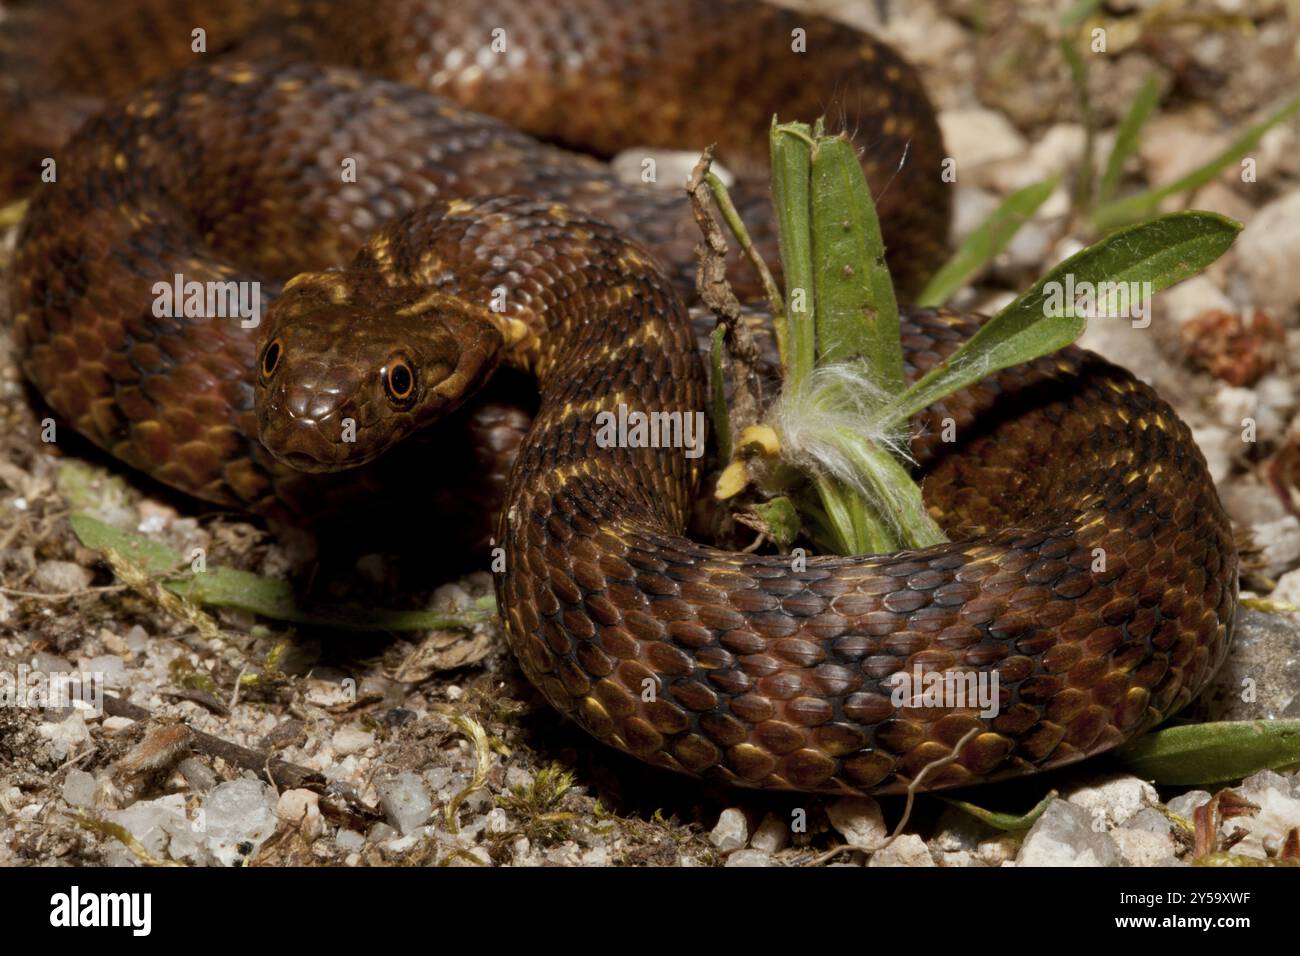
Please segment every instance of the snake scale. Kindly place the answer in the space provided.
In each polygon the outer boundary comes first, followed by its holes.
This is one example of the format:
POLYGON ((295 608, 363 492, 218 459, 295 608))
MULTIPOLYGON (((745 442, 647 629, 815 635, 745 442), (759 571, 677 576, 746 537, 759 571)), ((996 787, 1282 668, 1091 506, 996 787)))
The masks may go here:
MULTIPOLYGON (((930 408, 913 422, 926 502, 953 543, 889 556, 791 558, 722 551, 683 536, 703 467, 679 448, 603 447, 594 416, 624 404, 648 413, 702 410, 707 380, 687 311, 695 234, 680 194, 620 185, 597 159, 629 146, 721 146, 744 215, 772 262, 772 216, 761 184, 770 115, 809 118, 829 110, 854 131, 880 208, 891 268, 903 289, 915 288, 941 257, 949 203, 937 123, 914 71, 885 45, 834 21, 749 2, 585 0, 543 5, 514 0, 127 3, 20 4, 0 28, 5 182, 32 194, 12 270, 12 307, 22 368, 57 414, 123 461, 195 497, 256 512, 300 511, 330 488, 361 488, 401 453, 426 490, 437 483, 440 451, 413 442, 505 366, 535 375, 540 402, 510 472, 496 538, 506 557, 496 588, 509 640, 525 672, 549 701, 600 740, 661 767, 747 786, 841 793, 898 792, 927 767, 926 788, 973 784, 1060 766, 1116 746, 1180 709, 1203 687, 1227 653, 1238 587, 1230 527, 1190 431, 1155 393, 1123 370, 1075 347, 1001 373, 930 408), (157 317, 153 285, 176 274, 200 281, 257 281, 268 311, 257 330, 217 316, 157 317), (996 711, 894 699, 895 675, 916 672, 997 675, 996 711), (33 184, 45 155, 57 158, 57 180, 33 184), (955 422, 957 442, 939 441, 943 421, 955 422), (194 28, 204 28, 206 52, 193 52, 194 28)), ((909 378, 931 369, 973 332, 979 317, 911 308, 903 320, 909 378)))

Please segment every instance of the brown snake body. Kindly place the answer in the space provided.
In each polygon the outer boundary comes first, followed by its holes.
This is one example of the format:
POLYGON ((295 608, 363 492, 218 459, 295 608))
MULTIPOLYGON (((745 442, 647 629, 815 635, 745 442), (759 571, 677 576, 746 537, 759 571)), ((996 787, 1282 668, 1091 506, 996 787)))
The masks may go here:
MULTIPOLYGON (((1000 374, 930 409, 915 423, 926 501, 954 543, 915 552, 864 558, 812 558, 797 571, 788 557, 721 552, 681 536, 701 472, 679 449, 601 447, 593 417, 618 407, 689 414, 703 408, 705 375, 678 288, 688 287, 692 235, 680 197, 619 186, 599 164, 538 143, 517 130, 607 154, 625 145, 723 145, 724 158, 745 176, 760 165, 767 118, 821 113, 834 92, 864 145, 896 276, 913 287, 940 250, 948 200, 936 174, 941 149, 931 110, 912 71, 884 46, 830 21, 743 3, 579 1, 571 4, 391 2, 297 3, 244 40, 263 4, 211 4, 208 48, 239 53, 165 76, 102 113, 86 103, 91 39, 112 25, 70 15, 59 28, 81 38, 70 45, 14 45, 49 22, 17 16, 0 53, 18 74, 45 77, 8 88, 5 110, 18 117, 77 106, 93 117, 57 153, 58 183, 37 185, 16 256, 12 302, 22 366, 53 408, 99 445, 171 485, 208 500, 257 511, 302 510, 327 482, 359 486, 394 456, 380 453, 445 416, 503 364, 537 375, 540 408, 513 466, 497 536, 507 561, 497 591, 512 648, 546 698, 600 739, 660 766, 746 785, 838 792, 897 791, 964 740, 955 759, 925 777, 926 787, 954 786, 1055 767, 1110 748, 1159 722, 1197 694, 1226 654, 1236 597, 1236 558, 1227 521, 1190 432, 1152 391, 1119 368, 1076 348, 1000 374), (271 309, 257 332, 221 316, 155 316, 153 285, 178 273, 193 281, 259 280, 271 309), (894 674, 945 671, 998 677, 997 713, 894 699, 894 674), (792 61, 792 29, 804 29, 818 56, 792 61), (518 129, 429 96, 428 89, 495 113, 518 129), (497 59, 482 52, 498 26, 508 43, 497 59), (937 441, 944 418, 956 422, 958 443, 937 441), (368 461, 359 471, 305 474, 368 461), (353 159, 355 182, 338 174, 353 159)), ((972 332, 977 318, 912 310, 904 323, 910 376, 930 368, 972 332)), ((761 192, 745 177, 737 192, 761 242, 772 235, 761 192)), ((185 47, 155 57, 157 74, 186 64, 185 47)), ((3 155, 33 159, 31 145, 11 136, 3 155)), ((73 124, 35 123, 34 143, 73 124)), ((140 3, 154 24, 176 19, 140 3)))

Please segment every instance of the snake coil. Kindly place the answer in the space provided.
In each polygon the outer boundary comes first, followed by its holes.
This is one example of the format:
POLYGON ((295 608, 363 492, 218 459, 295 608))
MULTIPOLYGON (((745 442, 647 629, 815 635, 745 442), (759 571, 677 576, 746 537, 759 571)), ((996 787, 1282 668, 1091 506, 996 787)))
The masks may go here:
MULTIPOLYGON (((863 558, 815 557, 796 570, 788 558, 719 551, 682 536, 701 467, 678 448, 604 447, 593 420, 620 407, 690 416, 704 408, 705 376, 682 295, 690 293, 692 226, 680 196, 618 185, 600 163, 559 149, 724 144, 745 215, 768 250, 774 233, 760 182, 768 117, 820 114, 830 101, 859 135, 899 284, 914 288, 941 254, 949 201, 937 174, 943 146, 916 74, 886 46, 836 22, 747 2, 576 0, 550 9, 516 0, 301 2, 284 11, 254 0, 106 3, 66 0, 38 10, 20 6, 0 31, 7 133, 0 150, 15 188, 30 183, 44 150, 57 146, 57 181, 36 185, 15 258, 11 304, 23 370, 61 417, 126 463, 198 498, 264 513, 299 512, 329 485, 363 487, 393 455, 380 453, 447 415, 504 364, 536 375, 541 405, 512 465, 497 535, 508 560, 496 586, 508 636, 525 672, 551 702, 601 740, 659 766, 743 785, 834 792, 894 792, 963 743, 927 787, 963 785, 1056 767, 1108 749, 1156 724, 1194 697, 1226 655, 1236 598, 1236 559, 1228 522, 1189 430, 1153 391, 1116 366, 1075 348, 993 376, 925 411, 914 423, 926 503, 954 542, 920 551, 863 558), (200 283, 257 283, 266 319, 256 331, 220 315, 156 315, 154 284, 177 276, 200 283), (969 675, 996 688, 994 705, 937 706, 898 691, 900 675, 969 675), (205 24, 211 56, 196 57, 184 22, 205 24), (145 52, 125 41, 147 25, 165 39, 145 52), (959 442, 937 441, 945 419, 956 423, 959 442), (791 50, 793 30, 804 30, 809 55, 791 50)), ((973 332, 979 318, 940 311, 904 310, 908 377, 932 368, 973 332)))

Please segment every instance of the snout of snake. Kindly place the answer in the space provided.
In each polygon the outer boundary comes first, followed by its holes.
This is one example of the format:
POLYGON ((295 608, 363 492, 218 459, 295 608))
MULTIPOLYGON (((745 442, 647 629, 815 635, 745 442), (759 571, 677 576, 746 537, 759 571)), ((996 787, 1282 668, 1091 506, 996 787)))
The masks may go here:
MULTIPOLYGON (((769 117, 815 117, 831 96, 867 146, 863 165, 879 198, 891 268, 904 289, 915 287, 941 254, 949 203, 935 118, 914 71, 886 46, 836 22, 747 2, 576 0, 557 8, 515 0, 347 0, 297 3, 292 24, 271 3, 195 0, 185 5, 234 56, 194 62, 188 32, 129 63, 135 45, 112 38, 165 15, 153 0, 114 4, 69 1, 17 8, 0 28, 0 57, 10 74, 0 150, 12 182, 29 184, 51 148, 58 158, 58 183, 35 185, 16 254, 11 288, 16 340, 24 371, 59 415, 124 462, 201 499, 267 514, 306 514, 332 494, 371 494, 394 455, 507 365, 537 376, 541 404, 511 470, 496 538, 507 558, 496 589, 509 640, 525 672, 550 702, 604 742, 665 768, 748 786, 835 792, 895 792, 956 751, 924 784, 941 788, 1036 772, 1102 752, 1164 720, 1200 691, 1228 651, 1238 566, 1228 523, 1189 430, 1151 389, 1098 357, 1074 348, 992 377, 928 410, 913 422, 926 502, 953 542, 918 552, 853 558, 739 554, 697 544, 682 534, 700 483, 700 464, 677 449, 603 446, 595 439, 594 416, 620 407, 690 415, 704 408, 706 378, 682 298, 691 291, 693 225, 679 195, 618 185, 602 165, 527 135, 606 155, 626 146, 720 146, 739 175, 738 203, 770 262, 775 231, 761 176, 769 117), (215 315, 155 315, 153 285, 178 275, 199 283, 253 282, 272 304, 259 331, 215 315), (523 52, 482 67, 480 54, 502 23, 523 52), (931 703, 924 690, 940 678, 971 696, 931 703), (790 49, 797 28, 816 57, 790 49)), ((978 326, 978 316, 905 309, 904 344, 911 378, 942 361, 978 326)), ((435 449, 417 478, 432 498, 439 471, 435 449)))

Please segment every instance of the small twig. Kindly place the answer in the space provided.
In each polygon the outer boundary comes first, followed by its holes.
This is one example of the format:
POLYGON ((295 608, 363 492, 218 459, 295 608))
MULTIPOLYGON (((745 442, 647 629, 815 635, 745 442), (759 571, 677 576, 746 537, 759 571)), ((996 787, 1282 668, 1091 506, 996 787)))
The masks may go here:
POLYGON ((703 242, 695 246, 697 265, 696 284, 701 300, 715 315, 726 331, 727 350, 731 357, 736 384, 732 407, 732 428, 737 433, 748 425, 756 423, 759 416, 758 378, 757 369, 760 359, 760 352, 742 318, 740 304, 726 278, 727 241, 711 207, 712 191, 705 185, 712 160, 712 146, 703 152, 687 183, 687 190, 695 220, 702 234, 703 242))
MULTIPOLYGON (((260 772, 267 763, 267 755, 229 742, 197 730, 193 730, 192 749, 207 756, 218 757, 242 769, 260 772)), ((272 765, 277 784, 291 790, 313 782, 324 783, 324 778, 318 772, 277 759, 272 765)), ((144 708, 135 706, 116 696, 104 695, 104 711, 111 716, 118 716, 137 721, 153 720, 154 715, 144 708)))
POLYGON ((227 706, 231 712, 238 706, 239 695, 243 679, 248 670, 248 664, 244 661, 234 681, 234 686, 230 700, 227 706))
POLYGON ((908 786, 904 812, 894 831, 881 849, 890 845, 900 834, 910 818, 916 794, 924 780, 931 770, 936 770, 955 762, 959 757, 962 750, 968 742, 985 729, 983 725, 977 725, 969 730, 957 743, 947 755, 925 765, 908 786))
POLYGON ((758 515, 748 512, 736 512, 733 516, 733 520, 738 524, 745 526, 756 532, 756 538, 750 545, 741 549, 742 553, 754 553, 769 539, 768 526, 758 515))
POLYGON ((162 691, 162 695, 180 700, 187 700, 202 706, 218 716, 225 717, 230 716, 230 711, 224 703, 207 691, 183 688, 179 689, 162 691))
POLYGON ((842 844, 814 858, 809 864, 814 866, 823 864, 841 853, 853 851, 859 851, 871 855, 887 849, 902 832, 910 818, 916 793, 930 771, 939 769, 957 760, 963 747, 977 734, 984 730, 982 725, 973 728, 962 737, 948 754, 925 765, 908 786, 906 801, 902 817, 894 830, 881 846, 874 848, 850 844, 842 844))
POLYGON ((28 591, 0 586, 0 593, 8 596, 57 602, 95 594, 111 593, 125 590, 129 587, 124 584, 114 584, 101 586, 89 587, 72 591, 55 593, 28 591))
POLYGON ((819 855, 809 862, 808 866, 820 866, 837 856, 843 853, 856 851, 865 853, 869 855, 876 851, 869 847, 851 844, 842 844, 819 855))
POLYGON ((87 749, 70 758, 58 767, 56 769, 54 773, 56 774, 76 764, 81 762, 87 757, 95 753, 98 748, 93 745, 87 749))
MULTIPOLYGON (((357 814, 371 820, 382 819, 382 812, 364 802, 346 787, 332 786, 321 773, 224 740, 191 727, 192 735, 190 745, 194 752, 221 759, 234 766, 260 774, 266 771, 275 786, 282 790, 304 788, 320 793, 335 793, 357 814)), ((137 721, 151 720, 154 716, 151 712, 112 695, 104 695, 104 713, 137 721)))

